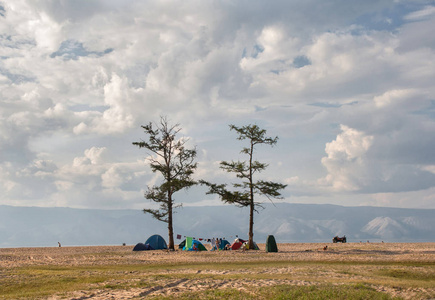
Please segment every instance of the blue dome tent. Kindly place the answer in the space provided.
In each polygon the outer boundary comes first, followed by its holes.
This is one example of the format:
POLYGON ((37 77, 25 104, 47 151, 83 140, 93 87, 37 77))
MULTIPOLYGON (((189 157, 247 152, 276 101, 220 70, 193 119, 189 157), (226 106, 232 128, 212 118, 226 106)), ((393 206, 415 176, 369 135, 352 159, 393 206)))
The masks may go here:
POLYGON ((225 239, 221 239, 220 241, 219 248, 220 250, 224 250, 226 245, 229 244, 231 247, 231 244, 225 239))
POLYGON ((156 234, 151 236, 146 240, 145 244, 149 244, 152 248, 157 250, 162 249, 166 249, 168 248, 165 240, 160 235, 156 234))

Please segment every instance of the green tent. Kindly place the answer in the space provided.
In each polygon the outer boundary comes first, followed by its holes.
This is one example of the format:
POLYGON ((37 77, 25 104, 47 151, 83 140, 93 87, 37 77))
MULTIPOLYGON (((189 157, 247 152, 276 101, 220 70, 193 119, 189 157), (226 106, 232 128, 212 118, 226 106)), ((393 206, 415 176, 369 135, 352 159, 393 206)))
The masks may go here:
POLYGON ((276 243, 275 239, 273 235, 269 235, 267 238, 266 243, 266 252, 278 252, 277 244, 276 243))
POLYGON ((192 251, 193 249, 193 244, 196 244, 198 251, 207 251, 207 250, 203 244, 197 240, 196 240, 191 237, 186 237, 185 244, 185 245, 183 248, 183 250, 188 251, 192 251))
POLYGON ((200 241, 193 239, 192 242, 192 248, 195 243, 198 249, 198 251, 207 251, 207 249, 205 247, 200 241))
POLYGON ((188 249, 192 248, 192 244, 193 238, 191 237, 186 237, 185 249, 188 249))

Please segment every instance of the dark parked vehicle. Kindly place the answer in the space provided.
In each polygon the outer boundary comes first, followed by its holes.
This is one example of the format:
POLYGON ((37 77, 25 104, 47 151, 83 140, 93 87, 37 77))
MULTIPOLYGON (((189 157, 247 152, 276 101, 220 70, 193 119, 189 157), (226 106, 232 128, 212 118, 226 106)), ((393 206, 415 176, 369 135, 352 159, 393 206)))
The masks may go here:
POLYGON ((346 236, 340 237, 336 236, 332 239, 333 243, 339 243, 337 242, 346 243, 346 236))

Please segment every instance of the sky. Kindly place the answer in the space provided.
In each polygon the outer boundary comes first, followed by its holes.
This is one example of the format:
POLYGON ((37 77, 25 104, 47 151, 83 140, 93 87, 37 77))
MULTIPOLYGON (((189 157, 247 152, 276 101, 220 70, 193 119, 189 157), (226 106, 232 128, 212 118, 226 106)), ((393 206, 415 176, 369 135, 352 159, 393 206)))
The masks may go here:
MULTIPOLYGON (((288 184, 282 195, 282 202, 435 209, 435 1, 350 1, 346 0, 266 1, 231 1, 45 0, 0 0, 0 205, 118 209, 141 209, 152 205, 143 195, 147 187, 160 182, 160 176, 151 172, 147 158, 151 154, 131 144, 146 138, 141 126, 166 116, 171 124, 180 124, 180 137, 187 138, 189 147, 196 147, 198 168, 193 177, 219 183, 236 182, 234 177, 218 168, 222 160, 246 160, 240 151, 245 145, 228 126, 255 124, 266 130, 268 136, 280 138, 275 147, 264 145, 256 147, 256 159, 270 166, 256 178, 288 184)), ((175 194, 176 202, 186 205, 221 205, 219 198, 207 194, 204 187, 198 186, 175 194)))

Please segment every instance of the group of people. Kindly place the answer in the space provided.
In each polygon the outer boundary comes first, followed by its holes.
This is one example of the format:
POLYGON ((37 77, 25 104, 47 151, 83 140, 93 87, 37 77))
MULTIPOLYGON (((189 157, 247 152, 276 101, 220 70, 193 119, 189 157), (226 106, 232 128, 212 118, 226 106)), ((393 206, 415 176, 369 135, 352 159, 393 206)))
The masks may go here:
POLYGON ((219 248, 221 241, 221 239, 219 238, 215 238, 213 237, 211 241, 212 251, 217 250, 221 249, 219 248))

